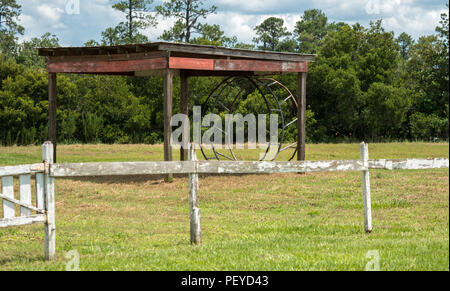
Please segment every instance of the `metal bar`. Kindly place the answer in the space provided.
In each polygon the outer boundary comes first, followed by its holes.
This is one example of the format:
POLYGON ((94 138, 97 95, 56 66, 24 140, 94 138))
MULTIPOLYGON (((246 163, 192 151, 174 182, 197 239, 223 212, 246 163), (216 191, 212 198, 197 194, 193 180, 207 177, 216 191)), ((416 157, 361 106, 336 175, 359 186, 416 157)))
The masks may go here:
POLYGON ((295 118, 295 119, 286 125, 285 125, 284 129, 286 129, 287 128, 298 120, 298 118, 295 118))
POLYGON ((280 150, 280 153, 288 149, 294 147, 292 146, 297 145, 297 142, 294 143, 280 150))

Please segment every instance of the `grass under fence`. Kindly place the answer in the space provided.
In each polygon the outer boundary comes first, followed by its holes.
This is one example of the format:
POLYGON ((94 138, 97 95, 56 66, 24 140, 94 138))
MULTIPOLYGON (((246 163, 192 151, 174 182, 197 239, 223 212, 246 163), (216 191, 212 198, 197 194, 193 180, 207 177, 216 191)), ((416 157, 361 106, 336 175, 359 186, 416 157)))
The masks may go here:
MULTIPOLYGON (((162 177, 148 176, 76 178, 56 180, 56 197, 57 257, 55 262, 44 262, 43 257, 43 225, 0 229, 0 270, 64 270, 68 261, 64 255, 75 249, 80 255, 80 270, 364 270, 368 262, 367 253, 373 250, 380 252, 380 270, 449 270, 449 169, 440 170, 387 171, 371 170, 372 205, 374 230, 370 235, 364 234, 360 172, 260 175, 200 176, 200 207, 202 212, 203 246, 195 247, 189 245, 188 188, 188 177, 177 177, 173 183, 164 183, 162 177)), ((58 146, 59 162, 141 161, 162 160, 163 147, 159 145, 69 145, 58 146)), ((390 144, 369 144, 370 158, 424 158, 449 156, 449 144, 394 143, 390 144)), ((314 160, 359 159, 359 144, 342 144, 338 145, 307 145, 307 158, 314 160)), ((0 165, 14 165, 41 161, 41 147, 0 147, 0 165)))

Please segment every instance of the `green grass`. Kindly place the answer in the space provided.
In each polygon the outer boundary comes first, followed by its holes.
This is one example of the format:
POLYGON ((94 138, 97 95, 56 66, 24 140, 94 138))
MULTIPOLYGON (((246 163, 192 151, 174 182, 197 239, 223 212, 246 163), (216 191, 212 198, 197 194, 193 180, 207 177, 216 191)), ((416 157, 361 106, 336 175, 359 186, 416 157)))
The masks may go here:
MULTIPOLYGON (((364 233, 360 173, 333 173, 225 176, 204 176, 200 178, 200 207, 202 211, 203 245, 196 247, 189 245, 188 186, 186 177, 177 177, 173 183, 164 183, 162 177, 148 176, 56 179, 57 235, 57 259, 53 262, 44 262, 43 257, 43 226, 37 225, 0 230, 0 270, 64 270, 67 262, 66 253, 76 249, 80 254, 80 269, 85 270, 363 270, 368 262, 366 255, 369 250, 379 250, 381 270, 449 270, 449 169, 418 171, 371 171, 374 232, 368 235, 364 233)), ((70 145, 58 147, 59 162, 162 160, 162 146, 128 145, 70 145)), ((449 145, 445 143, 434 144, 418 143, 370 144, 370 158, 420 158, 449 156, 449 145)), ((337 145, 307 145, 308 160, 359 159, 359 144, 341 144, 337 145)), ((40 147, 0 147, 0 165, 9 165, 38 162, 40 158, 40 147)))

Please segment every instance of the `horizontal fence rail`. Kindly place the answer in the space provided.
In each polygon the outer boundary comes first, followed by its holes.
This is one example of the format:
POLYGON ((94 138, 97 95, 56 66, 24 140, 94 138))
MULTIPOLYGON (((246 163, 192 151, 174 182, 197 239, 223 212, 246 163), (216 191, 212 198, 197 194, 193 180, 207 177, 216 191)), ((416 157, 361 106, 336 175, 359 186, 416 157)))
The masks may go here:
POLYGON ((369 169, 376 169, 399 170, 408 170, 431 169, 440 169, 449 168, 449 158, 433 158, 431 159, 400 159, 388 160, 384 159, 378 160, 373 160, 369 161, 369 169))
MULTIPOLYGON (((234 162, 222 161, 196 161, 174 162, 141 162, 95 163, 63 164, 53 164, 50 168, 50 175, 53 177, 75 177, 98 176, 133 175, 178 174, 253 174, 264 173, 268 174, 279 173, 318 172, 351 171, 360 171, 367 170, 364 166, 362 160, 337 160, 333 161, 312 161, 290 162, 248 162, 238 161, 234 162)), ((420 169, 449 168, 449 159, 441 158, 434 159, 388 160, 368 160, 369 165, 368 169, 409 170, 420 169)))
POLYGON ((14 226, 22 226, 31 224, 40 223, 46 222, 47 218, 48 217, 44 214, 40 214, 36 215, 33 215, 25 217, 20 217, 1 219, 0 222, 0 228, 4 228, 14 226))
POLYGON ((362 171, 362 192, 364 216, 364 228, 367 233, 372 232, 372 219, 370 177, 370 169, 403 170, 442 169, 449 168, 449 158, 413 159, 387 159, 369 160, 368 144, 362 143, 360 149, 360 160, 311 161, 287 162, 267 162, 223 161, 198 161, 192 145, 189 151, 190 161, 178 162, 130 162, 53 164, 53 145, 49 142, 45 142, 42 148, 42 155, 43 163, 16 166, 0 167, 1 187, 0 198, 3 208, 3 218, 0 217, 0 228, 44 222, 45 237, 44 248, 46 259, 51 260, 55 255, 55 204, 54 181, 55 177, 79 177, 143 175, 189 174, 189 209, 191 236, 191 243, 197 245, 202 243, 201 224, 201 211, 199 205, 199 185, 198 174, 262 174, 355 171, 362 171), (35 175, 36 187, 36 205, 32 205, 30 179, 33 174, 35 175), (14 198, 13 176, 19 176, 20 192, 20 201, 14 198), (20 206, 20 216, 16 218, 15 211, 15 206, 20 206))
POLYGON ((0 167, 0 177, 5 176, 14 176, 19 175, 36 173, 43 172, 45 171, 45 167, 44 163, 40 163, 36 164, 32 164, 24 165, 12 166, 0 167))

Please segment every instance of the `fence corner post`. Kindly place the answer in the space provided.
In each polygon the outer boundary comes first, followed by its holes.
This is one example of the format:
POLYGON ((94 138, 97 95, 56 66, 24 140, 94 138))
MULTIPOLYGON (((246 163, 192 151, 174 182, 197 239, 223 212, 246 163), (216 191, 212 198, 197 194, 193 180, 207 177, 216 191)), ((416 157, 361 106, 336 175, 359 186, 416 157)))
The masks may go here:
POLYGON ((361 142, 360 149, 361 159, 363 163, 364 170, 362 172, 362 189, 363 195, 364 215, 365 233, 371 233, 373 228, 372 227, 372 222, 371 199, 370 181, 369 162, 369 157, 368 144, 361 142))
POLYGON ((54 150, 53 144, 47 141, 43 144, 42 149, 42 158, 45 165, 44 184, 44 203, 47 217, 44 228, 45 228, 44 248, 45 258, 47 260, 53 260, 55 257, 55 205, 54 178, 50 176, 50 165, 53 164, 54 150))
MULTIPOLYGON (((190 219, 190 236, 191 244, 199 245, 202 243, 201 226, 201 212, 199 208, 198 194, 199 186, 198 178, 197 165, 195 165, 194 173, 189 173, 189 197, 190 219)), ((191 144, 189 148, 189 160, 194 162, 197 161, 197 157, 196 157, 194 144, 191 144)))

